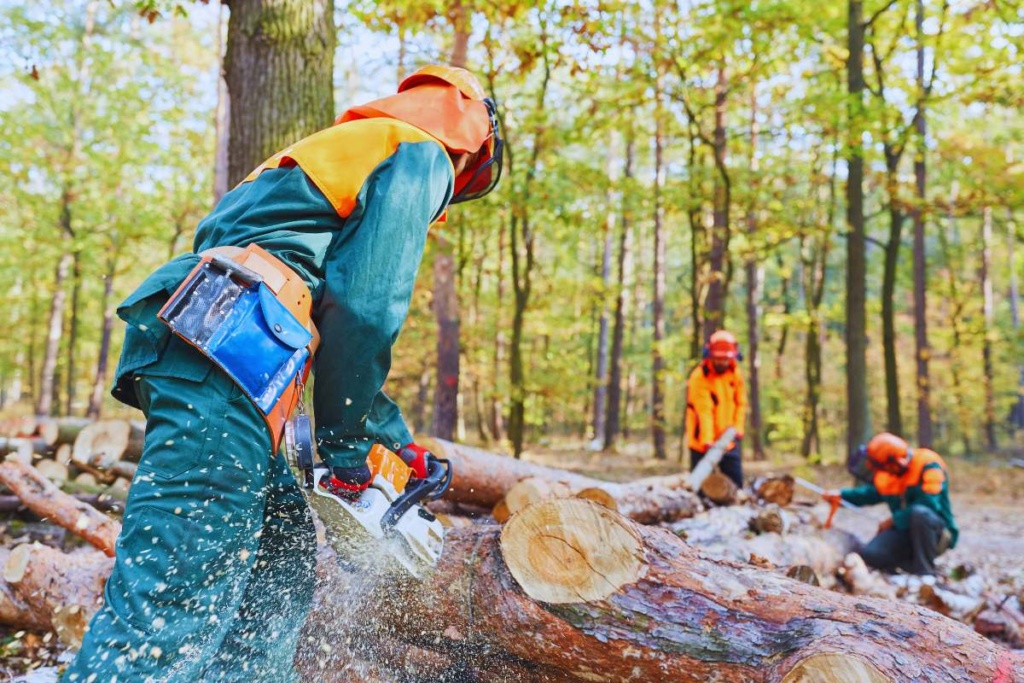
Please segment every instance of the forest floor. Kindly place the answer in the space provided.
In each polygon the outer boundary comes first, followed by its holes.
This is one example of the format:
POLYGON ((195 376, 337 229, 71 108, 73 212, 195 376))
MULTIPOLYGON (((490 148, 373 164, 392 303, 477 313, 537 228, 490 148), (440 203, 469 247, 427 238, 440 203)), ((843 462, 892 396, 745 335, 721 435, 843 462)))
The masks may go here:
MULTIPOLYGON (((951 473, 953 503, 961 533, 958 546, 940 558, 938 563, 941 573, 979 573, 1001 587, 1000 593, 1024 596, 1024 516, 1020 512, 1024 491, 1024 469, 1007 466, 1005 460, 978 461, 953 458, 948 461, 951 473)), ((678 463, 678 452, 674 452, 666 462, 652 459, 647 444, 628 444, 617 453, 592 452, 579 442, 528 449, 522 458, 527 461, 564 469, 611 481, 627 481, 645 477, 677 473, 685 466, 678 463)), ((0 683, 13 680, 28 682, 53 680, 54 667, 71 659, 54 634, 15 632, 0 627, 0 683), (34 669, 40 671, 40 677, 33 676, 34 669)), ((776 458, 765 462, 744 461, 744 469, 748 482, 759 476, 790 474, 802 477, 827 488, 849 485, 850 478, 840 464, 809 466, 798 458, 776 458)), ((882 505, 855 511, 839 510, 834 525, 866 541, 874 535, 877 524, 889 513, 882 505)), ((0 547, 10 547, 26 540, 23 526, 10 526, 8 515, 0 516, 0 547)), ((818 499, 814 494, 798 489, 796 500, 814 504, 818 499)), ((36 538, 43 525, 29 524, 36 538)))

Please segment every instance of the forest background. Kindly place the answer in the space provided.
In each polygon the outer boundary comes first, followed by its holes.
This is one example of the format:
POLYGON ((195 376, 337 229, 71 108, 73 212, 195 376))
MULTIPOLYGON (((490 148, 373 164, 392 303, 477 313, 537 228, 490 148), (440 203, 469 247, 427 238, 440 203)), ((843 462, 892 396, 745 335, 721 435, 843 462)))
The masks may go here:
POLYGON ((947 454, 1013 453, 1024 424, 1018 278, 1024 184, 1024 5, 1012 0, 975 0, 543 2, 275 0, 276 11, 255 19, 254 1, 234 0, 226 7, 198 2, 90 0, 0 0, 0 311, 9 328, 0 341, 0 411, 98 417, 124 412, 106 391, 124 332, 112 310, 157 265, 189 248, 195 224, 229 186, 277 148, 327 125, 345 107, 392 92, 403 75, 430 61, 466 64, 498 101, 509 148, 502 185, 484 200, 456 207, 431 241, 387 387, 415 429, 511 450, 565 439, 609 449, 642 442, 656 458, 681 453, 686 379, 711 331, 724 325, 741 340, 752 409, 745 446, 751 455, 799 453, 813 461, 838 458, 872 431, 887 429, 947 454), (328 96, 277 110, 285 120, 245 122, 243 113, 275 111, 224 97, 259 76, 233 51, 254 35, 301 52, 300 77, 324 81, 328 96), (285 138, 252 140, 263 125, 285 138))

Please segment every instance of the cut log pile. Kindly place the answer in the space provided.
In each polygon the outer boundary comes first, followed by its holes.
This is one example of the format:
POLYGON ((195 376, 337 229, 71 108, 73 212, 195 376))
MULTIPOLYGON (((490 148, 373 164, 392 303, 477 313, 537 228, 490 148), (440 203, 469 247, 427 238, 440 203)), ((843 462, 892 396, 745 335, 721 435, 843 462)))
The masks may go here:
MULTIPOLYGON (((1018 596, 1005 596, 979 578, 943 583, 886 580, 857 563, 854 538, 837 530, 821 530, 822 509, 792 506, 792 480, 760 481, 754 491, 737 493, 745 505, 707 508, 684 474, 622 483, 611 483, 437 440, 429 448, 453 463, 455 477, 448 497, 431 505, 449 526, 444 555, 432 579, 413 582, 344 572, 326 545, 321 551, 318 594, 295 660, 304 679, 370 682, 421 680, 450 681, 828 681, 1024 681, 1024 660, 999 643, 1018 646, 1024 627, 1018 596)), ((59 489, 29 463, 0 463, 0 479, 22 505, 97 547, 70 552, 27 542, 0 552, 0 623, 19 628, 56 631, 63 642, 75 647, 89 618, 99 605, 118 523, 59 489)), ((70 466, 106 475, 132 461, 138 431, 127 425, 123 451, 95 444, 86 456, 72 455, 70 466)), ((88 434, 92 424, 77 425, 79 439, 88 434)))

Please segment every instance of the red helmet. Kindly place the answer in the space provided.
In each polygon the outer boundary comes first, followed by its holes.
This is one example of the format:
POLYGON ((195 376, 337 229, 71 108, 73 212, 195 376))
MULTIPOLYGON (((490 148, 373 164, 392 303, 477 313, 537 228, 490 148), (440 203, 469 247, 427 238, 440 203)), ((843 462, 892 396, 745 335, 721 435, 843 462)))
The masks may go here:
POLYGON ((866 452, 869 463, 874 469, 893 470, 905 469, 910 457, 910 449, 906 441, 890 433, 881 433, 874 436, 866 445, 866 452))
POLYGON ((713 360, 719 360, 736 361, 740 356, 740 351, 738 342, 730 332, 723 330, 718 330, 711 335, 705 347, 705 356, 713 360))

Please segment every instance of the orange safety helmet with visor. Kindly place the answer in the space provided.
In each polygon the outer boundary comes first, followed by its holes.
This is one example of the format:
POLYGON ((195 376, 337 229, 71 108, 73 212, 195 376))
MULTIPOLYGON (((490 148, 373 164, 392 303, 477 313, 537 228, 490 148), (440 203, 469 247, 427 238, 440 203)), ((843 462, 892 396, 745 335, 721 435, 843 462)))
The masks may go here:
POLYGON ((903 474, 907 470, 912 454, 912 450, 905 440, 890 433, 883 432, 872 437, 864 448, 868 466, 875 470, 885 471, 897 475, 903 474))
POLYGON ((727 331, 723 330, 718 330, 711 335, 703 350, 703 356, 714 361, 725 361, 734 362, 742 359, 742 356, 739 345, 734 335, 727 331))
POLYGON ((455 179, 454 196, 449 203, 453 204, 480 198, 492 191, 501 177, 503 146, 494 100, 488 97, 475 77, 466 69, 442 65, 427 65, 401 81, 397 94, 348 109, 336 119, 335 124, 366 118, 386 117, 403 121, 421 129, 439 140, 451 154, 479 154, 478 158, 455 179))

